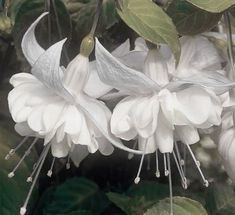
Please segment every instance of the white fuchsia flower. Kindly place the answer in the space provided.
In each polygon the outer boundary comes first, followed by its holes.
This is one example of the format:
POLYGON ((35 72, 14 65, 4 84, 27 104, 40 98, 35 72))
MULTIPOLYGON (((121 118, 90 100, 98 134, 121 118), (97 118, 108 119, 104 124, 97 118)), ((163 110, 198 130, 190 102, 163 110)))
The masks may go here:
MULTIPOLYGON (((54 44, 45 51, 37 42, 34 31, 38 22, 48 13, 43 13, 29 28, 25 34, 22 41, 22 48, 24 55, 32 67, 32 74, 24 73, 13 75, 10 81, 14 88, 8 95, 8 99, 10 112, 16 124, 15 129, 21 136, 26 136, 18 146, 10 151, 6 158, 7 159, 31 136, 35 138, 16 167, 9 173, 9 177, 13 177, 19 165, 28 154, 39 138, 43 138, 45 147, 32 173, 27 180, 30 182, 34 178, 30 191, 24 205, 21 209, 21 214, 25 214, 28 201, 45 159, 50 149, 54 157, 58 158, 69 156, 77 166, 89 153, 93 153, 98 150, 105 155, 109 155, 113 152, 113 148, 112 144, 121 149, 135 153, 142 153, 139 151, 129 149, 122 144, 119 139, 114 137, 110 132, 109 123, 111 117, 111 113, 104 103, 95 99, 110 90, 112 87, 102 84, 95 73, 94 64, 91 77, 89 74, 89 61, 88 57, 93 48, 94 40, 89 36, 84 39, 81 45, 81 53, 74 58, 69 64, 66 69, 60 65, 60 58, 63 45, 66 39, 60 41, 54 44), (84 90, 88 90, 88 95, 84 90)), ((55 158, 47 175, 51 176, 55 158)))
MULTIPOLYGON (((229 87, 233 87, 235 85, 224 77, 221 80, 221 73, 212 70, 220 68, 220 59, 212 45, 208 40, 201 37, 184 37, 181 39, 182 47, 182 55, 178 65, 175 69, 175 63, 168 48, 164 47, 159 50, 155 49, 149 50, 142 71, 138 71, 132 68, 128 67, 113 56, 96 40, 96 55, 98 74, 100 78, 104 83, 112 86, 129 96, 120 101, 114 109, 111 121, 111 131, 116 136, 126 140, 137 138, 138 140, 139 149, 144 151, 141 160, 135 183, 139 183, 141 169, 143 164, 144 154, 156 152, 156 177, 160 176, 158 165, 158 150, 164 154, 164 161, 165 175, 169 175, 170 182, 170 153, 172 153, 177 165, 182 181, 183 186, 187 189, 187 181, 184 174, 181 155, 178 146, 177 139, 184 143, 195 163, 206 187, 208 183, 201 171, 199 162, 196 159, 189 145, 198 142, 200 138, 197 129, 204 129, 209 128, 214 125, 220 125, 222 108, 219 97, 216 95, 227 91, 229 87), (202 50, 205 52, 201 55, 202 50)), ((140 49, 144 52, 143 45, 140 49)))

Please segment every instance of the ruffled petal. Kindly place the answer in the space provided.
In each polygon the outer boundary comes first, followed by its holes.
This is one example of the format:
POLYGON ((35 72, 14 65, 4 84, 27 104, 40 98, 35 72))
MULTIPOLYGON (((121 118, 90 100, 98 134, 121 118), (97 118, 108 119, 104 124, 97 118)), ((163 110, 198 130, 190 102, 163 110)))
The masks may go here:
POLYGON ((15 128, 16 131, 19 135, 24 136, 34 136, 37 134, 31 129, 30 128, 26 122, 21 122, 23 123, 16 123, 14 128, 15 128))
POLYGON ((137 98, 132 98, 134 97, 129 96, 119 102, 114 109, 112 115, 110 125, 111 123, 111 132, 116 136, 121 138, 125 140, 130 140, 136 137, 137 136, 137 132, 131 120, 129 113, 130 113, 132 108, 137 101, 137 98))
POLYGON ((22 84, 28 83, 32 83, 37 82, 39 81, 31 74, 27 73, 20 73, 13 75, 10 79, 10 81, 9 81, 12 86, 13 84, 13 87, 16 87, 22 84))
POLYGON ((126 151, 137 154, 141 154, 143 152, 139 151, 130 149, 122 144, 120 140, 116 138, 111 134, 109 124, 111 116, 111 113, 107 107, 101 102, 93 99, 85 95, 81 94, 79 94, 76 101, 77 107, 81 109, 85 114, 87 117, 100 131, 113 145, 125 151, 126 151))
POLYGON ((146 139, 147 138, 143 138, 139 136, 138 139, 138 149, 142 151, 144 151, 144 149, 146 154, 153 153, 157 150, 157 143, 155 137, 155 135, 152 135, 152 136, 146 139), (146 144, 146 148, 145 146, 146 144))
POLYGON ((179 138, 179 140, 186 144, 189 144, 190 145, 195 143, 199 141, 200 139, 197 129, 195 127, 188 125, 186 126, 175 126, 175 130, 179 138))
POLYGON ((139 135, 144 138, 148 138, 148 137, 152 136, 156 129, 157 125, 158 116, 159 108, 159 103, 158 98, 159 97, 156 96, 152 97, 144 97, 136 99, 136 101, 131 109, 130 114, 132 122, 134 125, 139 135))
POLYGON ((159 149, 161 153, 171 153, 173 150, 173 130, 172 126, 166 119, 162 113, 159 113, 159 116, 157 129, 155 133, 156 142, 159 149))
POLYGON ((183 124, 188 122, 186 122, 182 121, 182 117, 183 115, 187 121, 188 120, 189 123, 198 125, 203 123, 207 121, 209 117, 211 109, 212 103, 211 99, 208 93, 204 90, 198 87, 190 87, 190 88, 177 92, 176 97, 175 105, 174 107, 175 115, 174 113, 175 120, 175 124, 183 125, 183 124), (178 115, 181 116, 181 117, 176 116, 178 115))

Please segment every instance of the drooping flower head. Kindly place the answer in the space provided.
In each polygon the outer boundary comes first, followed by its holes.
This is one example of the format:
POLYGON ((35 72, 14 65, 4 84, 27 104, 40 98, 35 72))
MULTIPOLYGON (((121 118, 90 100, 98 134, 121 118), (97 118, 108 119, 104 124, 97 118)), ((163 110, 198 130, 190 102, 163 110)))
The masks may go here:
POLYGON ((183 187, 187 189, 187 180, 184 173, 184 161, 180 153, 179 144, 183 143, 188 152, 191 156, 202 178, 204 185, 208 187, 208 182, 204 176, 190 146, 200 140, 198 129, 205 129, 221 123, 221 114, 222 108, 220 100, 217 95, 223 93, 230 87, 235 86, 227 78, 222 76, 220 72, 220 59, 215 49, 207 39, 199 36, 194 38, 188 37, 181 38, 182 48, 182 55, 176 68, 172 54, 166 46, 159 49, 147 49, 147 56, 142 70, 137 70, 127 66, 113 56, 96 40, 96 56, 98 73, 101 80, 106 84, 110 85, 123 92, 128 96, 121 100, 114 109, 111 121, 111 131, 116 136, 126 140, 137 139, 139 149, 144 150, 135 182, 137 184, 140 180, 140 174, 144 158, 144 154, 156 152, 156 176, 160 177, 158 162, 158 152, 163 152, 165 175, 169 175, 170 186, 171 188, 170 157, 171 154, 176 163, 182 182, 183 187))
MULTIPOLYGON (((81 46, 81 53, 74 58, 68 65, 66 69, 60 65, 60 58, 65 39, 54 44, 45 51, 37 42, 34 31, 38 22, 48 13, 43 13, 29 28, 25 34, 22 41, 22 48, 24 55, 30 64, 32 74, 24 73, 13 75, 10 81, 14 88, 8 95, 9 108, 13 119, 16 123, 15 128, 19 134, 26 137, 17 147, 16 149, 12 149, 6 157, 9 158, 25 141, 29 137, 34 137, 34 139, 17 166, 9 173, 9 177, 13 177, 19 165, 40 138, 44 139, 44 149, 32 173, 28 179, 29 182, 33 180, 32 186, 24 205, 21 209, 21 214, 25 214, 28 200, 50 148, 54 158, 68 157, 72 159, 76 166, 90 153, 94 153, 98 150, 105 155, 109 155, 113 152, 113 148, 112 144, 120 148, 128 151, 128 148, 123 145, 120 140, 112 135, 109 128, 109 122, 111 117, 111 113, 104 103, 95 99, 109 90, 109 86, 102 84, 94 73, 94 65, 91 71, 88 58, 94 46, 94 41, 92 37, 88 36, 83 39, 81 46), (87 94, 84 89, 89 90, 87 94), (90 76, 90 71, 93 72, 90 76)), ((55 158, 47 175, 51 176, 55 158)), ((136 154, 142 152, 129 149, 136 154)))

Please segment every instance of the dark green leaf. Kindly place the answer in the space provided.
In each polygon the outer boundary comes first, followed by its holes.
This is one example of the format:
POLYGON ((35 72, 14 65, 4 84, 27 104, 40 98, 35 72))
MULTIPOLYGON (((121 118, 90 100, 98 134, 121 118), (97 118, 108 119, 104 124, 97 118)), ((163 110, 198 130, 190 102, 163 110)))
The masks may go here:
MULTIPOLYGON (((173 207, 174 215, 207 215, 207 213, 206 211, 200 203, 188 198, 182 197, 174 197, 173 200, 173 207)), ((168 198, 158 202, 156 205, 149 209, 147 211, 144 215, 167 215, 169 214, 170 204, 170 199, 168 198)))
POLYGON ((90 214, 94 215, 99 214, 108 206, 109 202, 107 198, 103 192, 99 188, 95 183, 86 179, 82 178, 73 178, 68 180, 64 183, 56 187, 49 188, 44 194, 41 199, 35 214, 42 215, 76 215, 90 215, 90 214))
POLYGON ((110 200, 117 206, 123 210, 123 211, 129 215, 142 215, 146 210, 146 209, 150 207, 158 201, 163 198, 166 198, 169 194, 168 186, 163 184, 161 184, 154 182, 144 182, 137 185, 132 185, 134 186, 130 187, 126 194, 126 195, 115 193, 108 193, 107 195, 110 200))
POLYGON ((172 19, 174 23, 176 26, 178 32, 182 35, 193 35, 208 31, 212 28, 218 23, 221 18, 222 14, 217 14, 208 12, 200 9, 194 6, 189 3, 185 2, 185 0, 174 0, 170 5, 167 10, 167 12, 172 19))
POLYGON ((235 195, 233 189, 234 188, 230 186, 225 184, 214 184, 210 186, 206 201, 206 206, 209 213, 213 215, 230 215, 234 214, 235 208, 235 195))
POLYGON ((9 160, 4 159, 5 155, 9 152, 10 148, 15 147, 20 140, 15 134, 13 130, 6 129, 6 123, 5 121, 4 126, 0 124, 0 182, 1 180, 0 187, 0 200, 1 204, 0 209, 0 215, 8 215, 19 214, 20 208, 24 202, 30 185, 26 182, 26 178, 30 175, 33 164, 37 159, 36 153, 33 150, 30 157, 23 161, 19 168, 16 172, 14 178, 8 178, 8 174, 14 167, 20 159, 24 152, 23 149, 27 148, 27 142, 25 147, 16 154, 9 160))
POLYGON ((175 27, 172 21, 168 15, 158 6, 149 0, 119 0, 119 8, 118 13, 125 23, 134 30, 141 36, 145 39, 155 44, 164 43, 169 45, 175 55, 176 60, 178 60, 180 55, 180 49, 177 32, 175 27))
POLYGON ((185 0, 204 10, 215 13, 219 13, 224 11, 231 7, 231 6, 235 5, 235 1, 233 0, 185 0))

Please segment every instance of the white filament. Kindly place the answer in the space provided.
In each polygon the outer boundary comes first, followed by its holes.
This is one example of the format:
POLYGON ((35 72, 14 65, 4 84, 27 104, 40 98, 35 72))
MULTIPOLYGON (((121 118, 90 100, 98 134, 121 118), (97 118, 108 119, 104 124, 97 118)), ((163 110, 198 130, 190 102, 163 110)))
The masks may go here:
POLYGON ((190 147, 187 143, 186 145, 187 146, 189 153, 190 151, 190 154, 199 172, 199 174, 200 174, 203 181, 204 186, 208 187, 209 185, 209 184, 208 180, 206 180, 200 168, 200 162, 197 160, 196 160, 195 156, 190 147))
POLYGON ((47 155, 50 148, 50 144, 49 143, 46 147, 46 149, 42 160, 41 161, 37 171, 34 179, 31 186, 27 196, 24 204, 21 208, 20 211, 20 215, 24 215, 25 214, 27 210, 26 210, 28 203, 28 202, 30 198, 35 185, 38 178, 43 165, 47 155))
POLYGON ((13 156, 18 149, 26 142, 29 137, 24 137, 21 141, 15 148, 11 149, 10 150, 6 156, 5 155, 5 160, 7 160, 12 156, 13 156))
POLYGON ((158 179, 160 177, 159 164, 158 151, 158 149, 156 149, 156 170, 155 174, 158 179))
POLYGON ((147 141, 146 139, 144 147, 144 151, 141 157, 141 159, 138 171, 137 175, 134 181, 136 185, 137 184, 140 182, 140 175, 143 164, 144 159, 146 151, 147 141))
POLYGON ((31 150, 35 144, 37 142, 38 138, 35 138, 29 148, 27 149, 22 157, 15 167, 8 175, 9 178, 13 177, 15 172, 18 168, 25 158, 27 156, 30 154, 31 150))
POLYGON ((169 180, 169 184, 170 200, 170 215, 173 215, 173 198, 172 183, 171 169, 170 158, 170 153, 167 153, 167 160, 168 168, 169 176, 168 174, 169 180))
POLYGON ((49 177, 51 177, 53 173, 53 169, 55 161, 56 158, 54 156, 53 158, 50 169, 48 170, 47 175, 49 177))
POLYGON ((165 153, 163 154, 164 162, 164 172, 165 176, 168 176, 169 172, 167 168, 167 163, 165 153))

